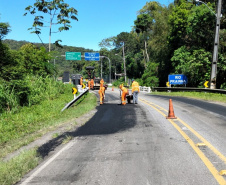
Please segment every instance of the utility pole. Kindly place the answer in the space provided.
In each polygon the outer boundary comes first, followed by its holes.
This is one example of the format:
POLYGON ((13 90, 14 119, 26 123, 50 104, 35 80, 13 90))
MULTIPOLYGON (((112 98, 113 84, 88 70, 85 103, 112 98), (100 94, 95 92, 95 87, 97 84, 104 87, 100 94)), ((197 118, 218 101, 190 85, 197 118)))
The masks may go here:
POLYGON ((103 58, 107 58, 109 62, 109 83, 111 83, 111 62, 109 58, 105 56, 100 56, 101 60, 101 79, 102 77, 102 60, 103 58))
POLYGON ((126 70, 125 57, 124 45, 125 45, 124 41, 122 41, 123 45, 123 56, 124 66, 124 70, 125 80, 125 84, 126 82, 126 70))
POLYGON ((102 57, 101 59, 101 80, 102 78, 102 57))
POLYGON ((210 89, 216 89, 216 85, 217 69, 218 54, 219 42, 219 36, 220 26, 221 12, 222 4, 222 0, 218 0, 217 10, 216 19, 216 24, 215 35, 214 44, 213 57, 211 69, 210 87, 210 89))

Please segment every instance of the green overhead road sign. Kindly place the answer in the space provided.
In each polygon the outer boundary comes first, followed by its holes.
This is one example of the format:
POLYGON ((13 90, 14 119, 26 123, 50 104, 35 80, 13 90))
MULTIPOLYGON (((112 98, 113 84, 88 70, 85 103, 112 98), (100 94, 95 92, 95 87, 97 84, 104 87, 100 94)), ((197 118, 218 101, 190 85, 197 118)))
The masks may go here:
POLYGON ((81 52, 65 52, 66 60, 81 60, 81 52))

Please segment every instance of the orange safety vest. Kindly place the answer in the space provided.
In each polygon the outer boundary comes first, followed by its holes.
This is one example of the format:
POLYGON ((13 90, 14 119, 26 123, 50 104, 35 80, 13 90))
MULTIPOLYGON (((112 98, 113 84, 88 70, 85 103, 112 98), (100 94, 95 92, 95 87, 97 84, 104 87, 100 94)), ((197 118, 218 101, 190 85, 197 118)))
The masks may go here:
POLYGON ((94 84, 94 80, 92 78, 90 84, 91 84, 91 88, 93 88, 94 84))
POLYGON ((103 104, 104 95, 105 91, 105 87, 100 87, 99 91, 98 92, 100 96, 100 104, 103 104))
POLYGON ((121 88, 122 93, 121 98, 122 104, 125 105, 126 103, 126 95, 129 94, 127 89, 124 87, 121 88))

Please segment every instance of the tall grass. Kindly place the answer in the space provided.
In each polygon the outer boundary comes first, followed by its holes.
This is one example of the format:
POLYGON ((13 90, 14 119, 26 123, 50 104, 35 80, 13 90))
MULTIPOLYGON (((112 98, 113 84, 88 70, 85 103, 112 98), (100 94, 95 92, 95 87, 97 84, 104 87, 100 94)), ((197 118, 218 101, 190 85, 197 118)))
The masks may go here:
MULTIPOLYGON (((67 109, 62 112, 61 111, 64 106, 74 98, 71 92, 71 85, 52 85, 56 83, 50 80, 50 83, 46 82, 47 86, 42 88, 43 90, 45 87, 45 99, 47 96, 47 99, 43 100, 39 103, 28 107, 29 106, 20 107, 15 113, 9 112, 4 112, 0 117, 0 184, 5 185, 10 185, 15 183, 19 180, 30 170, 37 166, 40 159, 41 159, 35 148, 29 151, 25 151, 18 156, 6 161, 3 161, 3 158, 8 154, 20 148, 20 147, 28 144, 37 138, 50 131, 66 123, 72 123, 76 125, 75 118, 79 117, 88 112, 96 107, 96 97, 94 94, 90 93, 80 99, 81 100, 68 109, 67 109), (52 92, 58 93, 57 95, 53 95, 52 92), (62 87, 56 90, 53 87, 57 88, 62 87)), ((67 136, 64 141, 65 142, 72 138, 68 137, 67 136)))
POLYGON ((44 100, 48 100, 56 98, 65 91, 65 86, 63 83, 53 80, 53 78, 47 77, 44 78, 40 76, 39 77, 35 76, 27 76, 25 79, 25 80, 28 85, 29 89, 28 102, 29 106, 37 104, 44 100))
POLYGON ((5 111, 9 111, 13 110, 11 111, 17 110, 19 105, 18 100, 15 94, 14 88, 10 88, 5 81, 1 80, 0 83, 0 113, 5 111))
POLYGON ((65 105, 73 99, 70 85, 65 85, 65 89, 64 94, 60 94, 57 98, 42 101, 40 104, 34 105, 30 107, 23 107, 17 112, 12 114, 7 112, 3 113, 0 118, 0 157, 4 157, 7 153, 11 152, 32 141, 37 137, 48 131, 52 127, 61 124, 66 120, 72 119, 78 117, 91 110, 95 108, 96 104, 96 97, 92 94, 88 94, 80 99, 81 103, 74 108, 66 109, 63 113, 61 111, 65 105), (81 101, 86 98, 86 101, 81 101))
POLYGON ((9 82, 4 81, 2 80, 0 84, 0 113, 7 112, 13 113, 19 110, 21 105, 22 106, 31 106, 37 104, 39 104, 41 101, 48 100, 56 98, 65 91, 65 86, 63 83, 55 81, 54 79, 50 77, 34 76, 28 75, 22 80, 13 80, 9 82))

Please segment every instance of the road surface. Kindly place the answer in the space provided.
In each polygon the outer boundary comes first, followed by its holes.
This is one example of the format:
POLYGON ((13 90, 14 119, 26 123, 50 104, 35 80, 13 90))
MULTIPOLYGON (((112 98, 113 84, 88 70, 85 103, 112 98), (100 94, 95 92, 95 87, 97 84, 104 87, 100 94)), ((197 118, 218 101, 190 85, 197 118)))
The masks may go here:
POLYGON ((226 176, 224 175, 226 168, 226 108, 225 104, 218 104, 185 98, 157 96, 145 93, 139 93, 139 103, 134 105, 129 103, 125 106, 120 105, 119 94, 119 89, 112 90, 108 89, 106 93, 107 102, 103 105, 97 107, 97 111, 93 117, 84 125, 78 129, 69 133, 73 138, 69 143, 61 146, 54 152, 46 158, 46 160, 35 169, 25 176, 18 184, 27 185, 86 185, 180 185, 207 185, 226 184, 226 176), (174 113, 177 119, 166 119, 169 109, 169 99, 172 98, 174 113))

